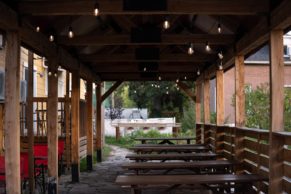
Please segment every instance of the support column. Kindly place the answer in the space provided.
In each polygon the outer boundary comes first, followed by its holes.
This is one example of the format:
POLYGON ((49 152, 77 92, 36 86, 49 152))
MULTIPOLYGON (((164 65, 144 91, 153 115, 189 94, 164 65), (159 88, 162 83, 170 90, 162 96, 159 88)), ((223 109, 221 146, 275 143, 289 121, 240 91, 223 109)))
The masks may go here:
POLYGON ((20 45, 19 36, 18 32, 14 31, 8 31, 6 34, 6 46, 5 69, 5 114, 4 118, 5 140, 5 168, 6 190, 7 194, 21 194, 20 162, 20 102, 20 45))
POLYGON ((80 81, 79 72, 75 70, 72 74, 72 88, 71 103, 72 123, 72 127, 71 140, 72 140, 71 147, 71 151, 72 159, 71 164, 72 178, 72 182, 79 182, 80 167, 79 158, 79 122, 80 116, 79 118, 80 109, 79 104, 80 106, 80 81))
POLYGON ((210 122, 210 80, 209 78, 205 78, 204 83, 204 122, 205 124, 209 124, 210 122))
POLYGON ((70 103, 71 105, 70 98, 70 72, 68 71, 66 71, 66 87, 65 104, 65 108, 64 106, 65 112, 65 122, 66 140, 65 139, 66 147, 66 163, 67 169, 69 169, 71 164, 71 130, 70 126, 71 122, 70 116, 70 103))
POLYGON ((33 83, 34 77, 33 73, 34 65, 34 61, 33 54, 30 50, 28 53, 28 76, 27 93, 27 97, 26 116, 26 121, 28 132, 27 131, 28 139, 28 148, 29 168, 29 185, 30 193, 34 193, 34 187, 35 189, 34 182, 35 184, 34 177, 34 148, 33 150, 34 142, 34 138, 33 119, 33 91, 34 81, 33 83))
POLYGON ((100 162, 102 161, 102 125, 101 121, 102 115, 102 83, 100 82, 99 81, 96 85, 96 147, 97 161, 100 162))
POLYGON ((93 93, 92 87, 92 81, 87 80, 87 93, 86 98, 87 112, 87 123, 86 121, 87 129, 87 170, 90 171, 93 169, 93 129, 92 125, 93 117, 92 97, 93 93))
POLYGON ((217 109, 216 114, 216 124, 219 125, 223 125, 224 123, 224 74, 223 70, 217 70, 216 73, 216 105, 217 109))
POLYGON ((195 93, 196 99, 195 105, 196 125, 196 142, 197 144, 201 144, 203 139, 202 134, 203 134, 202 129, 202 125, 197 125, 197 123, 201 123, 201 89, 202 91, 201 87, 201 83, 196 83, 196 95, 195 93))
POLYGON ((271 106, 271 110, 270 119, 271 123, 269 137, 269 193, 276 194, 282 193, 283 189, 282 176, 283 178, 283 150, 284 142, 275 136, 273 132, 277 132, 284 131, 284 70, 283 47, 283 30, 275 30, 270 32, 270 60, 271 64, 270 71, 270 84, 271 106))
POLYGON ((47 110, 47 123, 48 129, 47 133, 48 147, 48 183, 49 185, 55 183, 56 183, 56 187, 51 190, 51 192, 48 188, 48 193, 50 194, 57 193, 58 177, 58 66, 54 58, 50 59, 49 60, 49 64, 50 63, 48 71, 49 71, 48 76, 48 87, 47 110))

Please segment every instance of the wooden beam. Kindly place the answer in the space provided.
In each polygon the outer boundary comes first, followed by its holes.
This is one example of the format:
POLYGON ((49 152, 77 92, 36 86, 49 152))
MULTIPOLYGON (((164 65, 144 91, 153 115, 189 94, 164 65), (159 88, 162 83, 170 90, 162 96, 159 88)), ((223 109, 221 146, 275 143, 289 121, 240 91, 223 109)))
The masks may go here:
POLYGON ((194 92, 184 83, 180 81, 180 82, 177 83, 178 87, 192 100, 195 102, 196 101, 196 97, 194 92))
POLYGON ((0 2, 0 25, 2 30, 14 30, 18 29, 18 17, 16 13, 10 8, 2 2, 0 2))
POLYGON ((190 43, 188 42, 192 42, 195 44, 204 44, 208 41, 210 45, 226 45, 233 44, 236 37, 232 35, 212 34, 191 34, 183 35, 171 34, 173 35, 162 34, 161 42, 137 43, 132 42, 130 34, 124 34, 122 35, 89 35, 77 36, 71 39, 65 36, 58 37, 58 43, 65 45, 72 46, 89 46, 112 45, 133 45, 137 46, 144 45, 186 45, 190 43))
POLYGON ((31 193, 34 193, 35 186, 34 185, 35 182, 34 177, 34 148, 33 150, 34 143, 34 139, 33 114, 34 116, 33 109, 33 97, 34 75, 34 55, 30 50, 28 53, 28 74, 27 93, 27 97, 26 116, 26 120, 28 140, 28 145, 29 175, 29 188, 31 193))
POLYGON ((55 59, 48 59, 50 64, 51 64, 48 70, 49 71, 48 82, 48 88, 47 109, 47 123, 48 129, 47 133, 48 151, 48 183, 49 185, 52 181, 54 183, 55 181, 56 185, 58 185, 58 64, 53 60, 55 59))
POLYGON ((216 119, 216 124, 219 125, 223 125, 224 123, 224 74, 223 70, 217 70, 216 75, 216 105, 217 109, 216 114, 217 114, 216 119))
POLYGON ((210 80, 207 76, 204 80, 204 102, 203 100, 204 104, 204 123, 206 124, 210 124, 210 115, 211 117, 210 110, 210 80))
POLYGON ((102 120, 101 122, 102 118, 102 84, 103 83, 99 82, 97 83, 96 84, 96 147, 97 161, 100 162, 102 161, 102 120))
POLYGON ((71 125, 70 127, 71 123, 70 106, 71 105, 70 94, 70 72, 68 71, 66 71, 66 87, 65 104, 65 108, 64 106, 65 112, 65 122, 66 140, 66 161, 67 169, 69 169, 71 164, 71 125))
POLYGON ((211 62, 216 60, 217 59, 217 55, 211 54, 200 54, 196 53, 191 56, 185 53, 183 54, 173 53, 165 54, 161 54, 159 58, 160 59, 148 60, 144 60, 136 59, 136 57, 134 53, 129 53, 125 54, 116 54, 106 55, 102 54, 82 55, 81 54, 80 59, 85 62, 91 62, 106 63, 110 63, 115 62, 113 63, 128 62, 211 62))
POLYGON ((20 41, 18 32, 14 31, 8 31, 6 35, 6 45, 5 68, 5 114, 4 118, 5 140, 5 172, 6 188, 6 192, 10 194, 20 194, 21 192, 20 162, 20 113, 20 93, 20 41))
POLYGON ((244 60, 244 56, 236 56, 235 59, 235 104, 235 126, 239 127, 243 127, 245 124, 245 70, 244 65, 245 67, 244 60))
POLYGON ((93 88, 92 81, 88 80, 87 79, 87 84, 86 99, 86 103, 87 109, 86 107, 87 113, 87 123, 86 121, 87 129, 87 169, 88 171, 92 171, 93 169, 93 125, 92 127, 93 121, 93 103, 92 99, 93 93, 92 86, 93 88))
POLYGON ((80 169, 79 156, 79 129, 80 125, 79 121, 80 107, 80 78, 79 73, 78 71, 74 71, 73 73, 72 71, 72 84, 71 105, 71 112, 72 122, 71 129, 72 127, 71 138, 71 142, 72 140, 71 147, 71 151, 72 159, 71 163, 72 177, 72 182, 79 182, 80 169))
POLYGON ((279 132, 284 131, 284 74, 283 41, 283 30, 273 30, 270 35, 270 63, 271 61, 270 74, 271 110, 270 119, 271 123, 269 137, 269 193, 279 194, 283 192, 283 183, 282 179, 284 175, 283 160, 283 153, 284 141, 278 138, 277 139, 273 132, 279 132))
POLYGON ((111 95, 111 93, 117 89, 122 83, 122 81, 118 81, 113 84, 115 85, 112 85, 110 89, 109 89, 103 94, 101 98, 101 102, 103 102, 107 97, 111 95))
MULTIPOLYGON (((264 0, 258 0, 254 1, 250 0, 239 0, 235 1, 229 0, 220 1, 212 0, 206 0, 202 1, 198 0, 167 0, 167 9, 159 11, 124 11, 123 4, 123 0, 106 1, 108 0, 99 0, 98 2, 100 6, 100 14, 103 15, 109 14, 110 15, 140 15, 159 14, 157 15, 165 14, 169 15, 186 14, 191 14, 195 15, 199 14, 216 15, 254 15, 269 12, 269 2, 264 0)), ((93 15, 93 11, 95 2, 87 0, 69 2, 67 1, 60 1, 24 2, 19 4, 18 9, 22 14, 41 15, 93 15)))

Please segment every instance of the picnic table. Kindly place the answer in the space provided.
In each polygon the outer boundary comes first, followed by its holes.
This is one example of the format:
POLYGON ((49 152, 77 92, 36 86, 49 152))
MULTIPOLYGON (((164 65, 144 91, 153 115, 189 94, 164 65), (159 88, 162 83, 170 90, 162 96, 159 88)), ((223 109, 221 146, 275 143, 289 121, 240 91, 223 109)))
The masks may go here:
POLYGON ((134 147, 198 147, 200 146, 211 147, 205 144, 135 144, 134 147))
POLYGON ((210 153, 185 153, 167 154, 129 154, 125 157, 131 160, 142 161, 155 160, 159 160, 163 162, 169 160, 182 160, 186 161, 197 160, 211 160, 216 159, 216 158, 218 155, 214 153, 208 152, 210 153))
POLYGON ((137 141, 141 141, 142 144, 147 144, 145 143, 149 141, 152 142, 160 142, 157 144, 175 144, 171 141, 177 141, 175 142, 182 141, 187 141, 187 144, 190 144, 191 142, 191 140, 195 140, 197 138, 193 137, 164 137, 162 138, 138 138, 134 139, 137 141))
POLYGON ((201 186, 211 189, 216 193, 218 192, 221 193, 229 192, 231 189, 235 189, 235 193, 255 193, 251 191, 253 191, 252 184, 256 182, 268 181, 268 178, 260 175, 254 174, 241 174, 239 175, 231 174, 219 175, 216 174, 212 175, 129 175, 131 176, 123 175, 119 175, 116 180, 115 183, 121 186, 131 188, 131 193, 136 194, 141 194, 141 189, 145 187, 149 188, 153 188, 163 186, 167 186, 166 193, 167 193, 173 189, 184 186, 185 185, 194 187, 201 186))
POLYGON ((129 170, 134 170, 138 175, 141 172, 145 173, 154 170, 162 170, 166 171, 162 174, 166 174, 174 170, 185 169, 189 170, 198 174, 207 173, 207 174, 212 173, 210 174, 221 173, 232 173, 233 171, 233 166, 239 164, 237 163, 232 161, 224 160, 204 160, 202 161, 180 162, 166 162, 162 163, 156 162, 139 162, 135 163, 135 162, 126 163, 122 164, 122 168, 129 170))
POLYGON ((139 146, 137 147, 131 147, 130 149, 137 153, 151 153, 155 152, 160 153, 174 152, 181 153, 198 152, 206 152, 211 150, 211 148, 206 146, 149 146, 141 147, 143 146, 139 146))

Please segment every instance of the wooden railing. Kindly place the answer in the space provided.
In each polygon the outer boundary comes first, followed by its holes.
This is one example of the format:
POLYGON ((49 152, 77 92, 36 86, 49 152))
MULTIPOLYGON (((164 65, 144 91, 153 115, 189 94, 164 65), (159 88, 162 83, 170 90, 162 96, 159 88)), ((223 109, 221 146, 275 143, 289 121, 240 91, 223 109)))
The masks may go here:
MULTIPOLYGON (((245 172, 243 173, 257 173, 268 177, 270 165, 269 152, 270 152, 269 133, 267 130, 222 126, 197 124, 197 128, 199 128, 198 134, 201 134, 203 130, 204 137, 201 141, 211 146, 213 150, 222 155, 222 157, 231 160, 235 160, 242 163, 241 168, 236 168, 237 173, 245 172)), ((278 156, 276 161, 272 164, 271 168, 275 168, 279 171, 282 170, 282 176, 278 178, 283 181, 282 182, 283 193, 288 193, 291 189, 291 132, 275 132, 272 139, 276 144, 279 149, 277 151, 278 156)), ((254 185, 257 190, 263 193, 268 193, 268 182, 254 185)), ((275 181, 274 179, 269 181, 275 181)))

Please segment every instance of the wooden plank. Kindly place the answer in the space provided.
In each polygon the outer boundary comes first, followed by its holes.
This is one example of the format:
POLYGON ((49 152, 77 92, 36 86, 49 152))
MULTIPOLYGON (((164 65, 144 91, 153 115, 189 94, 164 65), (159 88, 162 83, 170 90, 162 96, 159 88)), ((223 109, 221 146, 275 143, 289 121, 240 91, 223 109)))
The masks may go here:
POLYGON ((87 89, 86 96, 87 114, 87 123, 86 121, 87 129, 87 170, 91 171, 93 168, 93 97, 92 99, 93 93, 93 86, 92 81, 88 80, 87 81, 87 89))
POLYGON ((216 73, 216 100, 217 110, 216 115, 217 113, 216 124, 219 125, 223 125, 224 123, 224 74, 223 70, 217 70, 216 73))
MULTIPOLYGON (((129 15, 136 14, 134 15, 165 14, 169 15, 178 14, 188 14, 225 15, 254 15, 261 13, 265 13, 269 11, 269 1, 259 0, 255 1, 249 0, 240 1, 224 0, 225 1, 207 0, 202 1, 196 0, 189 1, 187 0, 167 0, 167 10, 149 11, 124 11, 123 4, 123 0, 117 0, 109 2, 105 0, 98 0, 101 9, 100 14, 103 15, 129 15)), ((70 2, 64 1, 58 1, 26 2, 20 3, 18 8, 21 14, 42 15, 93 15, 94 1, 88 1, 81 0, 77 1, 70 2)))
POLYGON ((122 81, 118 81, 113 84, 115 85, 113 85, 103 94, 101 98, 101 102, 103 102, 107 97, 111 95, 111 93, 115 91, 122 83, 122 81))
POLYGON ((35 184, 34 177, 34 148, 33 150, 34 143, 34 139, 33 114, 34 116, 33 109, 33 91, 34 81, 33 83, 34 77, 34 58, 33 54, 30 50, 28 53, 28 74, 27 93, 27 97, 26 116, 26 121, 28 141, 28 147, 29 167, 29 186, 30 192, 34 193, 34 187, 35 189, 34 182, 35 184))
POLYGON ((182 82, 178 82, 177 84, 180 89, 193 101, 195 102, 196 101, 196 97, 192 90, 190 90, 192 89, 188 87, 188 85, 182 82))
POLYGON ((235 98, 235 103, 236 101, 235 108, 235 125, 238 127, 243 127, 245 124, 245 95, 244 91, 245 85, 245 81, 244 76, 245 78, 244 72, 245 74, 244 67, 244 56, 236 56, 235 59, 235 91, 236 89, 235 98))
POLYGON ((20 43, 19 36, 18 32, 12 31, 8 31, 6 35, 6 45, 5 68, 5 114, 4 118, 5 140, 5 166, 6 192, 10 194, 21 194, 20 162, 20 102, 20 49, 20 43))
POLYGON ((99 81, 96 85, 96 147, 97 161, 100 162, 102 161, 102 120, 101 122, 102 118, 102 83, 100 82, 99 81))
POLYGON ((58 73, 58 68, 57 70, 58 64, 53 60, 55 59, 48 59, 50 64, 51 64, 49 69, 47 70, 52 74, 48 76, 48 88, 47 109, 47 124, 48 128, 47 132, 48 150, 48 177, 50 181, 55 181, 57 185, 58 183, 58 73))
POLYGON ((66 164, 68 170, 70 168, 71 158, 71 126, 70 128, 71 122, 70 104, 70 72, 68 71, 66 71, 66 87, 65 104, 64 110, 65 112, 65 122, 66 140, 65 138, 66 146, 66 164))
POLYGON ((210 124, 210 80, 211 79, 208 78, 204 79, 204 101, 203 99, 204 105, 204 123, 206 124, 210 124))
POLYGON ((275 30, 270 33, 270 61, 271 65, 270 72, 271 111, 270 118, 271 123, 269 140, 270 144, 269 149, 269 155, 270 159, 269 168, 270 173, 269 176, 270 180, 269 185, 269 193, 277 194, 282 193, 283 189, 282 178, 284 173, 283 170, 283 157, 282 148, 285 142, 278 136, 273 135, 273 131, 274 132, 284 131, 284 75, 283 42, 283 30, 275 30))
POLYGON ((72 158, 71 162, 72 178, 72 182, 79 182, 80 169, 79 156, 79 140, 80 116, 79 117, 80 111, 80 80, 79 73, 78 71, 74 71, 73 73, 72 71, 72 84, 71 105, 71 114, 72 119, 71 124, 72 122, 71 128, 72 126, 71 139, 71 154, 72 158))

